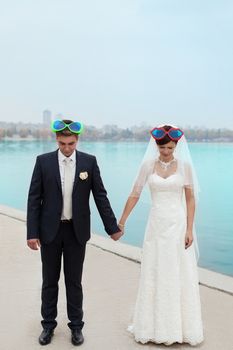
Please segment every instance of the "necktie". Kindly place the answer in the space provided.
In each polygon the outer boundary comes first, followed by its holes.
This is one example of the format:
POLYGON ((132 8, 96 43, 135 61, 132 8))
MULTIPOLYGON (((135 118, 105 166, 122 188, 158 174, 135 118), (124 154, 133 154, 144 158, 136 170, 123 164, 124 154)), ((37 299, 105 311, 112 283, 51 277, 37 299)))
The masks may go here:
POLYGON ((67 157, 64 161, 64 184, 63 203, 63 214, 66 219, 69 220, 72 218, 72 197, 73 183, 72 172, 71 163, 72 161, 68 158, 67 157))

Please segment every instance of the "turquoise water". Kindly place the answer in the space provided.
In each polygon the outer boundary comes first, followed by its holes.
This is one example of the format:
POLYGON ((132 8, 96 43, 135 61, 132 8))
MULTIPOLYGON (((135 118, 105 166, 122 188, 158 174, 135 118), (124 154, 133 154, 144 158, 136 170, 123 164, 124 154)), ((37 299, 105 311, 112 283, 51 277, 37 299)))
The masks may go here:
MULTIPOLYGON (((190 148, 197 171, 201 187, 200 200, 197 212, 196 222, 200 252, 199 266, 233 276, 233 192, 232 188, 233 176, 233 144, 219 144, 203 143, 201 144, 190 144, 190 148)), ((111 203, 117 217, 119 217, 128 195, 146 147, 147 143, 106 143, 102 142, 88 143, 83 142, 78 145, 80 150, 96 155, 101 169, 102 176, 111 203)), ((26 211, 27 192, 36 155, 54 150, 55 146, 53 141, 42 142, 36 141, 2 141, 0 145, 1 178, 0 185, 0 203, 26 211)), ((141 200, 128 220, 125 237, 121 240, 127 243, 138 246, 142 244, 149 206, 141 200)), ((92 230, 97 233, 105 235, 102 224, 93 204, 92 215, 92 230)))

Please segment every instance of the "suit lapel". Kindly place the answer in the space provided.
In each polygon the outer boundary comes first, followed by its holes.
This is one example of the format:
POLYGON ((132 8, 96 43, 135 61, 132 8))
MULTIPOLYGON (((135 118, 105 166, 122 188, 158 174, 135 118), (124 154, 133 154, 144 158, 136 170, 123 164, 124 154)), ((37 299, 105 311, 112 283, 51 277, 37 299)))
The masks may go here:
POLYGON ((57 181, 58 186, 60 191, 62 192, 61 181, 59 165, 58 158, 58 150, 53 153, 52 162, 52 164, 51 164, 54 170, 56 179, 57 181))
POLYGON ((79 175, 82 170, 82 158, 79 152, 76 149, 76 165, 75 176, 74 183, 73 192, 74 192, 79 181, 79 175))

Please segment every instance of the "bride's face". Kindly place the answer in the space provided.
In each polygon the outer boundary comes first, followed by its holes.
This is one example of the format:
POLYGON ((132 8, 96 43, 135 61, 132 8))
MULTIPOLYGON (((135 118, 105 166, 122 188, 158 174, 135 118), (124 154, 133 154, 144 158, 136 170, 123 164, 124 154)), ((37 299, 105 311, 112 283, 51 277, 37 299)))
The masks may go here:
POLYGON ((176 143, 172 141, 169 142, 163 145, 158 145, 157 144, 160 155, 160 159, 166 161, 168 161, 172 159, 173 158, 173 154, 176 146, 176 143))

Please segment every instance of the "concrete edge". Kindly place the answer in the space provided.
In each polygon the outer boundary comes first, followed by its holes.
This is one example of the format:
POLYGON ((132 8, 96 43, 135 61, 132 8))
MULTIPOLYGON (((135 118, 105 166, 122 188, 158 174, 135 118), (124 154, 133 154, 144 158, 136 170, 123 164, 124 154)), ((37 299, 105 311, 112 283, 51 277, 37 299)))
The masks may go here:
MULTIPOLYGON (((100 235, 93 234, 88 244, 99 248, 103 250, 114 254, 137 263, 141 263, 141 248, 137 247, 124 243, 118 241, 116 242, 107 237, 100 236, 100 235)), ((233 295, 233 277, 212 271, 199 267, 199 276, 200 284, 207 287, 223 292, 233 295)), ((0 214, 19 221, 24 222, 26 221, 26 213, 23 211, 3 205, 0 205, 0 214)))

